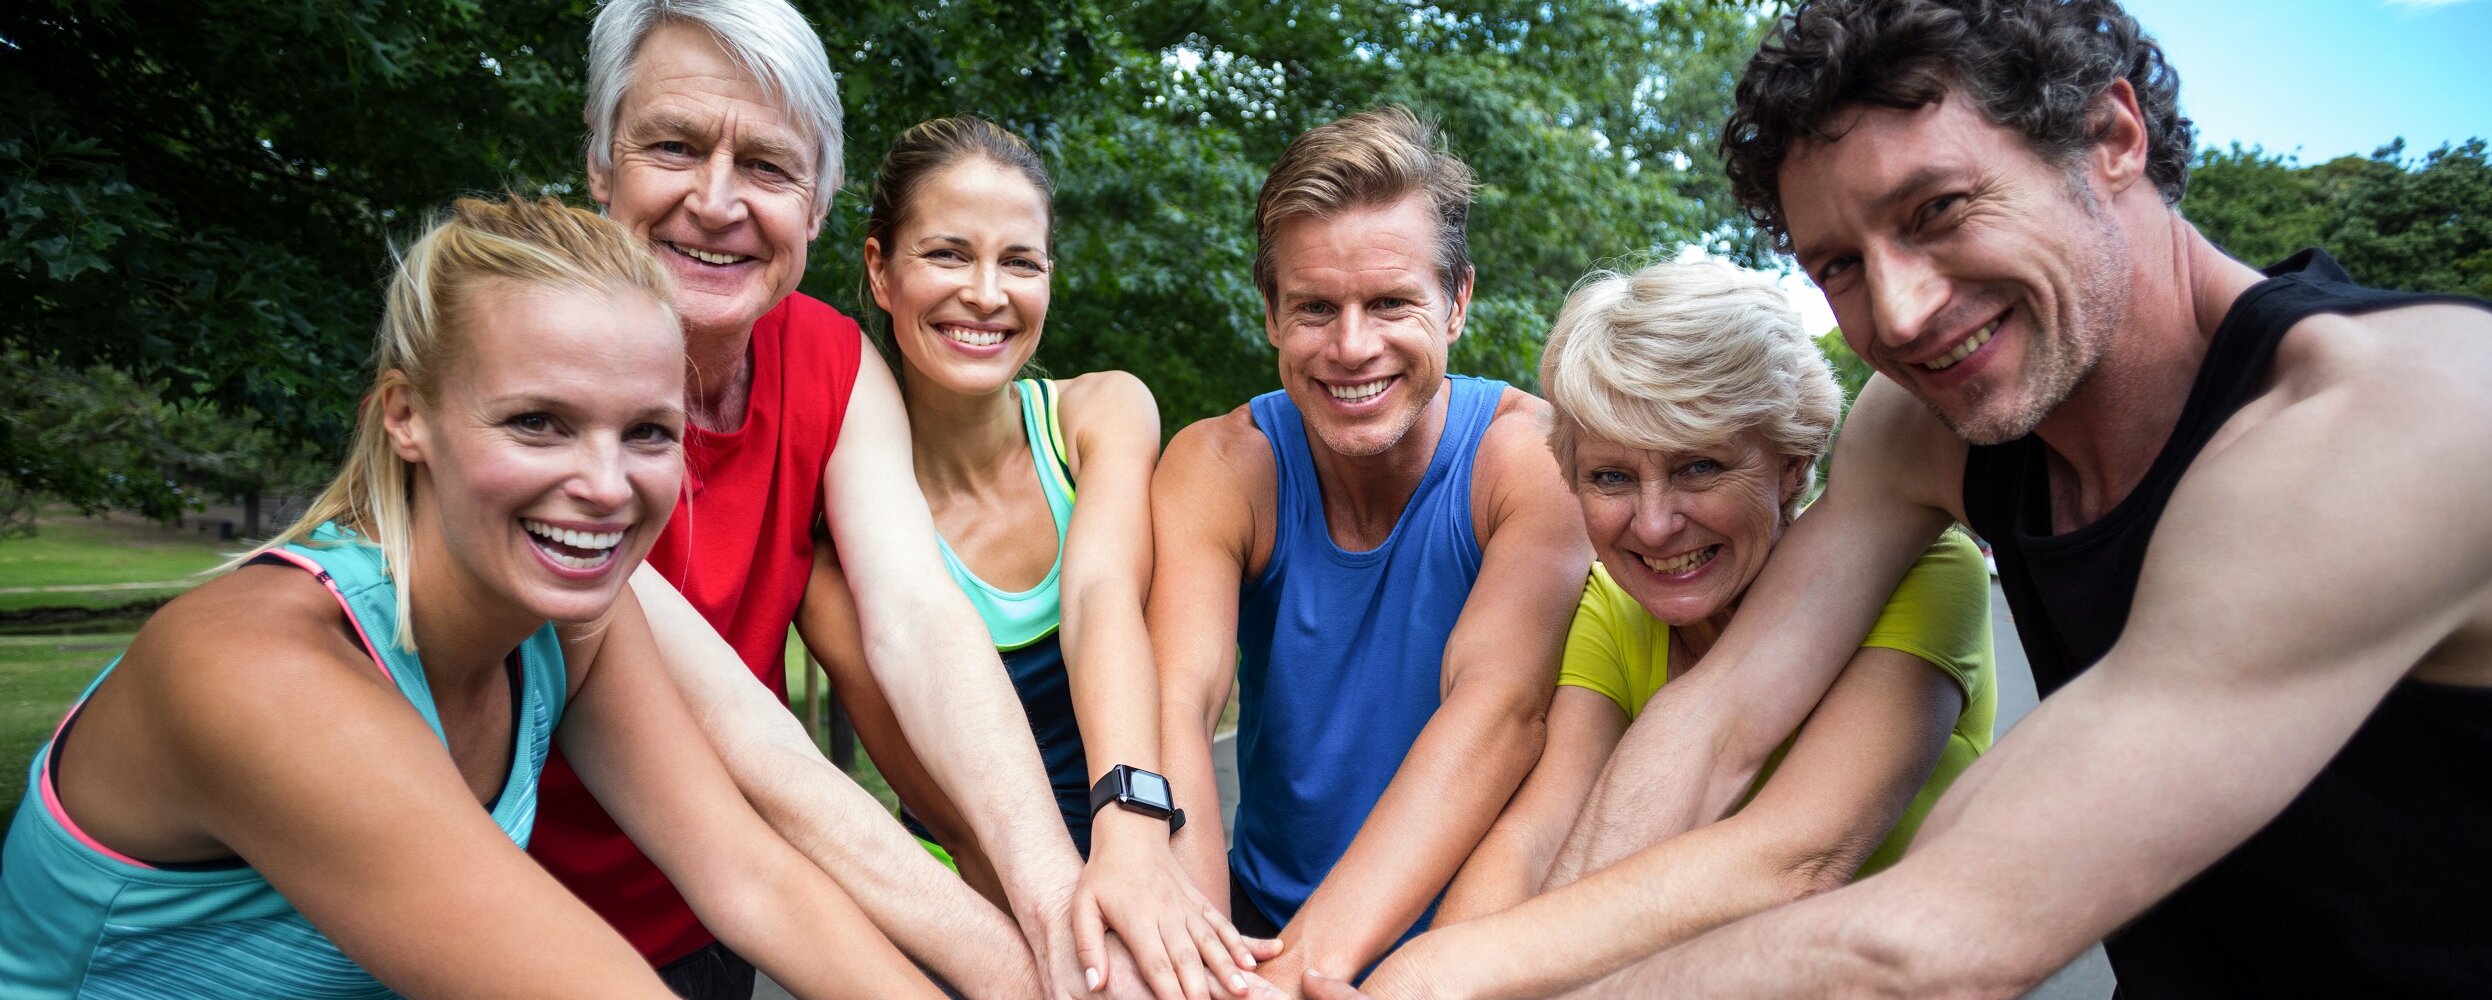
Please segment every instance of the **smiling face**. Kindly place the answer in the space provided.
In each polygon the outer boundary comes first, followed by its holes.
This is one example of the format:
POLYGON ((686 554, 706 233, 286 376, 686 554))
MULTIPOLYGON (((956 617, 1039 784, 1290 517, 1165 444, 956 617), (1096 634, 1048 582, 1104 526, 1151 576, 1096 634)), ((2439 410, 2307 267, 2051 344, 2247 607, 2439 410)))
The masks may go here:
POLYGON ((385 424, 398 457, 416 466, 413 510, 417 586, 444 585, 469 595, 475 606, 522 611, 532 620, 587 621, 602 615, 664 527, 681 485, 684 374, 682 334, 668 311, 645 292, 624 288, 596 294, 577 289, 522 286, 507 282, 477 290, 461 311, 460 349, 428 397, 418 397, 402 383, 384 389, 385 424))
POLYGON ((925 379, 954 392, 971 395, 997 392, 1021 371, 1037 349, 1050 299, 1049 217, 1045 198, 1028 176, 981 156, 972 156, 921 178, 887 247, 879 237, 865 242, 864 256, 875 303, 891 316, 893 333, 911 380, 925 379))
POLYGON ((696 336, 741 336, 759 317, 796 289, 804 271, 807 245, 821 226, 828 194, 817 190, 816 146, 778 103, 699 26, 676 23, 652 29, 640 44, 617 114, 612 167, 600 168, 592 155, 588 171, 591 193, 612 217, 650 244, 674 277, 677 309, 687 331, 696 336))
POLYGON ((1423 196, 1414 194, 1391 204, 1355 208, 1330 217, 1303 215, 1280 222, 1273 237, 1274 291, 1266 310, 1267 337, 1277 350, 1281 382, 1314 436, 1335 453, 1352 457, 1380 454, 1402 440, 1443 389, 1449 346, 1461 334, 1471 290, 1468 275, 1458 289, 1446 290, 1438 274, 1436 221, 1423 196))
POLYGON ((1763 567, 1782 530, 1785 502, 1807 484, 1811 461, 1772 454, 1761 433, 1750 429, 1713 448, 1646 450, 1578 430, 1570 479, 1597 556, 1613 577, 1650 615, 1679 628, 1727 617, 1763 567))
POLYGON ((1985 121, 1965 100, 1945 100, 1913 110, 1870 107, 1837 124, 1838 140, 1798 142, 1779 173, 1783 210, 1799 261, 1826 294, 1850 346, 1877 369, 1915 394, 1963 439, 1978 444, 1995 444, 2027 435, 2085 380, 2127 308, 2127 240, 2115 217, 2100 207, 2086 174, 2088 159, 2071 169, 2046 161, 2005 129, 1985 121))

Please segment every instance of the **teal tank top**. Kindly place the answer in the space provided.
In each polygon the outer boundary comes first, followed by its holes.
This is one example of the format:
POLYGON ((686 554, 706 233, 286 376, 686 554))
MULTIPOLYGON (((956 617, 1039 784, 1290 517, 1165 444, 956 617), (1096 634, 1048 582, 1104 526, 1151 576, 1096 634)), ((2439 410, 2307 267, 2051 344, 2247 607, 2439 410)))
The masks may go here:
MULTIPOLYGON (((120 854, 83 833, 60 805, 52 765, 80 711, 75 706, 29 766, 28 785, 0 851, 0 998, 299 997, 390 997, 392 992, 352 963, 254 870, 237 861, 156 865, 120 854)), ((322 525, 308 545, 290 545, 266 554, 312 572, 334 593, 377 665, 439 736, 442 726, 419 658, 398 648, 395 592, 379 550, 330 525, 322 525)), ((549 622, 514 651, 514 746, 509 775, 489 811, 498 825, 523 847, 534 821, 538 778, 567 693, 568 678, 558 638, 549 622)), ((119 662, 118 657, 87 688, 79 707, 119 662)))
MULTIPOLYGON (((1087 857, 1090 822, 1088 769, 1057 634, 1061 621, 1060 579, 1064 545, 1076 497, 1061 426, 1056 383, 1044 379, 1017 380, 1025 432, 1037 475, 1055 527, 1057 558, 1039 584, 1027 591, 1009 592, 994 587, 970 572, 946 541, 940 545, 947 569, 985 623, 1024 708, 1062 815, 1078 849, 1087 857)), ((915 833, 926 837, 924 828, 904 813, 904 819, 915 833)))
POLYGON ((1042 580, 1032 589, 1018 592, 1003 591, 981 580, 965 565, 945 539, 937 538, 947 570, 978 612, 999 651, 1018 650, 1054 635, 1061 621, 1060 582, 1063 547, 1075 498, 1057 410, 1055 385, 1051 380, 1023 379, 1015 382, 1020 398, 1024 427, 1040 486, 1054 522, 1058 556, 1042 580))

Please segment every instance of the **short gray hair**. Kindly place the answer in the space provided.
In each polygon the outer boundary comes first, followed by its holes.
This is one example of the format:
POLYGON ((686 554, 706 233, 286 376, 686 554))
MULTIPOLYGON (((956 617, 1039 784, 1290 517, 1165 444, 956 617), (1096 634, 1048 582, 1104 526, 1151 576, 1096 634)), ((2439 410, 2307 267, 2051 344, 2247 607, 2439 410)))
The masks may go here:
POLYGON ((706 30, 788 113, 795 128, 817 140, 817 198, 825 201, 844 184, 842 112, 836 80, 820 38, 806 19, 784 0, 610 0, 602 5, 591 27, 585 119, 588 126, 590 154, 598 168, 611 168, 613 136, 623 93, 629 86, 637 50, 648 33, 665 24, 694 24, 706 30))
MULTIPOLYGON (((1540 383, 1553 410, 1550 446, 1571 478, 1577 429, 1630 447, 1679 450, 1711 447, 1754 428, 1777 456, 1817 459, 1828 447, 1841 406, 1841 391, 1823 354, 1803 329, 1799 314, 1771 276, 1710 259, 1651 264, 1630 274, 1596 271, 1577 284, 1552 327, 1540 366, 1540 383)), ((1794 514, 1803 498, 1795 494, 1785 515, 1794 514)))

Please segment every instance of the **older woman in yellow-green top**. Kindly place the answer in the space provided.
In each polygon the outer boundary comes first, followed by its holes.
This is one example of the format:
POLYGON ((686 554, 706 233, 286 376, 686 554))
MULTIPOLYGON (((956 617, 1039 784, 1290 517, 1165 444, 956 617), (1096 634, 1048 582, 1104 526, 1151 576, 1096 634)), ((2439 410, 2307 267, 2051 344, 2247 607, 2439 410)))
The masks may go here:
POLYGON ((1781 291, 1768 277, 1714 261, 1655 264, 1631 274, 1598 273, 1578 287, 1555 322, 1541 366, 1541 384, 1554 409, 1551 445, 1582 506, 1597 558, 1568 638, 1544 754, 1526 783, 1448 891, 1435 928, 1386 960, 1365 984, 1376 998, 1543 996, 1577 986, 1721 923, 1874 873, 1897 859, 1940 794, 1991 742, 1995 700, 1986 568, 1971 538, 1950 530, 1911 567, 1839 681, 1728 818, 1668 839, 1567 885, 1545 884, 1560 846, 1622 734, 1649 697, 1672 678, 1699 668, 1805 499, 1840 412, 1840 389, 1781 291))

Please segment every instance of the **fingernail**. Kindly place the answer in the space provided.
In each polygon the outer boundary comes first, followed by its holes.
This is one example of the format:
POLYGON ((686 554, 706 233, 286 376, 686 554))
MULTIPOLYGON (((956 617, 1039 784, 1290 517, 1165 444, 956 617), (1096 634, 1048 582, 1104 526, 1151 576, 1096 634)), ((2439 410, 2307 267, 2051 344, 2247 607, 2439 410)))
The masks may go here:
POLYGON ((1101 972, 1095 967, 1087 967, 1084 971, 1086 985, 1088 990, 1096 993, 1103 985, 1101 972))
POLYGON ((1241 954, 1243 960, 1242 964, 1246 969, 1251 970, 1255 969, 1258 964, 1257 960, 1252 953, 1249 951, 1241 954))
POLYGON ((1237 973, 1233 973, 1229 978, 1229 986, 1233 992, 1244 993, 1246 989, 1246 981, 1244 975, 1237 973))

